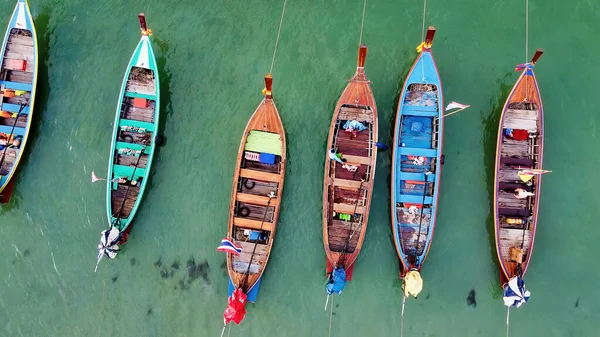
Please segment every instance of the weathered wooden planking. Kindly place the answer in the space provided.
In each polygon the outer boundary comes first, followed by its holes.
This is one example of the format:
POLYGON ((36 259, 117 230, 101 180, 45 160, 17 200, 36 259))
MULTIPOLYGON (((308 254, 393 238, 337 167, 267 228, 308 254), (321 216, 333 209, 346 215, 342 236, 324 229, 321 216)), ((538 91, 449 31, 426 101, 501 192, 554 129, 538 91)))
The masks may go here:
POLYGON ((140 108, 132 106, 130 106, 127 110, 125 115, 125 119, 137 120, 140 121, 153 123, 154 121, 154 108, 140 108))
POLYGON ((278 187, 278 183, 274 182, 267 182, 250 180, 249 185, 255 184, 250 190, 246 185, 245 186, 247 179, 242 179, 241 184, 240 183, 241 188, 240 192, 253 195, 262 196, 268 196, 272 192, 277 193, 278 187))
POLYGON ((125 136, 131 136, 133 139, 133 143, 141 145, 150 145, 152 137, 152 133, 150 132, 144 132, 144 133, 125 131, 120 131, 121 139, 123 139, 119 141, 124 141, 125 136))
POLYGON ((521 180, 518 175, 519 170, 511 168, 505 165, 502 165, 499 172, 499 181, 504 182, 506 182, 521 181, 521 180))
POLYGON ((238 227, 251 229, 255 229, 260 230, 262 227, 262 230, 271 231, 273 230, 273 223, 265 221, 265 222, 249 219, 248 218, 234 217, 233 220, 233 225, 238 227))
POLYGON ((511 144, 507 142, 502 145, 501 153, 506 156, 509 157, 517 156, 523 158, 528 158, 530 153, 528 141, 518 141, 512 140, 511 144))
MULTIPOLYGON (((5 154, 4 155, 4 162, 3 160, 2 165, 0 168, 0 174, 3 175, 8 175, 18 154, 19 150, 17 149, 9 148, 11 149, 7 149, 5 154)), ((0 160, 2 157, 2 153, 4 153, 4 149, 0 153, 0 160)))
POLYGON ((338 120, 356 120, 360 122, 364 122, 371 123, 373 119, 372 113, 369 110, 360 108, 350 107, 341 107, 338 116, 338 120))
MULTIPOLYGON (((21 114, 23 115, 19 115, 18 120, 16 124, 16 127, 26 127, 27 121, 28 116, 25 114, 21 114)), ((12 128, 13 125, 15 125, 15 118, 10 117, 12 118, 0 118, 0 124, 7 126, 9 126, 12 128)), ((4 152, 2 150, 0 153, 4 152)))
POLYGON ((504 191, 499 191, 498 194, 498 206, 501 208, 524 209, 528 208, 527 207, 527 199, 517 199, 512 193, 508 193, 504 191))
POLYGON ((253 262, 249 269, 247 261, 246 263, 238 261, 232 261, 232 269, 237 273, 246 273, 247 269, 250 274, 258 274, 262 268, 262 264, 258 264, 255 262, 253 262))
POLYGON ((399 224, 414 225, 418 226, 420 224, 423 226, 428 226, 431 221, 431 214, 422 214, 419 209, 416 214, 409 213, 407 208, 401 207, 396 207, 397 216, 397 220, 399 224))
POLYGON ((509 260, 508 252, 510 247, 522 248, 524 255, 527 255, 530 245, 530 230, 525 230, 509 228, 500 228, 499 232, 499 236, 502 256, 505 260, 509 260))
MULTIPOLYGON (((353 166, 357 166, 355 171, 349 171, 348 169, 344 168, 342 164, 335 162, 335 179, 342 179, 349 180, 358 181, 362 178, 364 178, 368 170, 369 166, 363 165, 358 164, 353 166)), ((345 163, 348 164, 350 163, 345 163)))
POLYGON ((33 74, 29 72, 27 72, 10 70, 8 71, 7 72, 8 76, 7 76, 6 80, 13 82, 23 83, 27 84, 31 84, 33 81, 33 74))
POLYGON ((128 83, 126 87, 126 91, 136 93, 150 95, 155 95, 156 93, 156 89, 154 86, 140 85, 132 84, 128 83))
POLYGON ((506 110, 506 116, 509 117, 514 117, 523 119, 536 120, 537 120, 538 116, 538 111, 536 110, 528 110, 510 109, 510 108, 506 110))
POLYGON ((9 43, 14 44, 21 44, 19 45, 29 46, 33 47, 33 41, 32 37, 23 36, 19 35, 14 35, 14 34, 9 36, 9 43))
POLYGON ((130 214, 139 194, 139 187, 125 185, 123 184, 118 184, 118 190, 111 189, 111 205, 112 215, 115 217, 127 218, 130 214), (126 196, 128 198, 123 205, 123 202, 126 196))
POLYGON ((271 206, 268 207, 264 206, 248 204, 242 202, 238 202, 238 208, 237 217, 243 217, 242 216, 238 210, 244 207, 248 208, 250 212, 248 215, 243 218, 260 221, 271 222, 273 221, 274 212, 274 208, 271 206))
MULTIPOLYGON (((239 262, 246 263, 246 268, 252 258, 252 264, 263 264, 268 252, 268 245, 257 243, 240 241, 236 241, 236 244, 242 247, 242 253, 238 256, 234 255, 232 258, 234 262, 239 262)), ((245 270, 241 271, 245 273, 245 270)))
POLYGON ((264 196, 245 193, 237 193, 237 200, 241 202, 258 205, 264 206, 268 205, 273 207, 277 205, 278 203, 278 199, 276 198, 271 198, 264 196))
POLYGON ((138 168, 146 168, 148 159, 148 155, 147 154, 143 154, 141 158, 139 156, 119 155, 118 153, 116 164, 126 166, 134 166, 135 168, 136 163, 138 168))
POLYGON ((537 131, 537 122, 538 112, 534 110, 518 110, 508 109, 505 114, 503 126, 505 128, 517 129, 533 131, 537 131))

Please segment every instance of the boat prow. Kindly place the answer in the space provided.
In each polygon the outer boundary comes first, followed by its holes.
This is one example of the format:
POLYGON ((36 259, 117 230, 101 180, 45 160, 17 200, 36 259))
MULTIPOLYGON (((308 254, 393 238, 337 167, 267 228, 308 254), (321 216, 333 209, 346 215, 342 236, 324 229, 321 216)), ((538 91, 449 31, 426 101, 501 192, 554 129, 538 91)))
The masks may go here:
POLYGON ((270 255, 277 227, 285 174, 286 156, 286 146, 285 131, 272 94, 272 76, 267 74, 265 81, 264 97, 250 119, 244 131, 238 153, 233 182, 227 238, 241 249, 241 254, 227 254, 227 264, 230 281, 229 292, 230 297, 238 289, 242 290, 248 301, 255 302, 259 286, 270 255))
POLYGON ((364 69, 367 52, 367 46, 360 45, 356 72, 342 93, 336 105, 332 119, 328 139, 324 179, 323 202, 323 238, 327 261, 326 272, 333 278, 332 272, 336 269, 349 281, 352 277, 353 266, 363 244, 366 231, 372 195, 377 153, 378 127, 377 110, 374 97, 364 69))
POLYGON ((25 150, 32 121, 36 89, 38 69, 38 46, 35 26, 27 2, 23 0, 19 0, 9 22, 0 53, 0 195, 4 201, 8 202, 12 191, 12 180, 25 150))

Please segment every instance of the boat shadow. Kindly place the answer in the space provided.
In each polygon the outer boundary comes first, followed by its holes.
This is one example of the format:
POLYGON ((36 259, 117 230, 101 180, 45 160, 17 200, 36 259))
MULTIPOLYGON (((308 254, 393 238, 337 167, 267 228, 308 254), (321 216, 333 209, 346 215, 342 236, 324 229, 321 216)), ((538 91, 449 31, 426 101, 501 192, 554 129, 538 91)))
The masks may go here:
POLYGON ((43 116, 47 109, 50 91, 49 72, 50 37, 53 33, 55 29, 50 29, 49 23, 51 18, 50 14, 52 9, 46 5, 41 8, 40 14, 34 20, 38 45, 38 73, 35 98, 33 119, 31 125, 27 141, 27 145, 25 149, 15 175, 12 179, 16 179, 14 189, 9 203, 2 206, 0 214, 6 211, 20 206, 21 202, 21 196, 19 192, 19 186, 24 177, 21 171, 28 165, 31 156, 38 139, 42 125, 43 116))
MULTIPOLYGON (((489 208, 489 212, 486 221, 486 229, 488 233, 491 261, 497 265, 499 264, 496 250, 495 235, 494 214, 493 210, 494 204, 494 194, 495 164, 498 130, 500 118, 505 101, 512 87, 510 80, 511 74, 510 72, 495 81, 498 88, 495 92, 498 94, 490 99, 489 108, 481 110, 481 122, 483 126, 482 130, 483 132, 482 138, 484 154, 484 164, 486 175, 486 187, 488 192, 489 208)), ((492 281, 489 285, 489 289, 494 298, 499 298, 502 294, 501 288, 499 282, 492 281)), ((495 277, 499 280, 499 273, 495 277)))
POLYGON ((169 50, 169 45, 166 40, 162 40, 156 37, 153 37, 152 42, 154 46, 158 47, 158 56, 156 59, 157 66, 159 74, 160 100, 160 112, 157 137, 161 138, 160 145, 158 140, 154 155, 153 163, 145 191, 144 195, 153 188, 153 178, 156 173, 156 168, 161 163, 160 149, 168 144, 168 139, 164 133, 167 118, 172 112, 172 108, 170 82, 172 77, 171 73, 168 69, 167 64, 167 58, 169 50))

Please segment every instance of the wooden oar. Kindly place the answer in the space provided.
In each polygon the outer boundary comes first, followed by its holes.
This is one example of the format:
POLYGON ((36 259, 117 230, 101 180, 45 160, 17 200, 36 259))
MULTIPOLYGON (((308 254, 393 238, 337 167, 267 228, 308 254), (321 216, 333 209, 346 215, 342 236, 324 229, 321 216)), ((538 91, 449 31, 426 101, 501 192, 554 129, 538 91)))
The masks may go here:
POLYGON ((11 132, 8 137, 7 139, 7 143, 5 147, 3 152, 2 157, 0 160, 0 171, 3 164, 6 154, 7 149, 9 148, 9 144, 8 144, 13 134, 15 128, 18 121, 19 116, 26 106, 26 104, 21 103, 20 106, 19 113, 18 111, 17 115, 15 119, 15 122, 12 127, 11 132))

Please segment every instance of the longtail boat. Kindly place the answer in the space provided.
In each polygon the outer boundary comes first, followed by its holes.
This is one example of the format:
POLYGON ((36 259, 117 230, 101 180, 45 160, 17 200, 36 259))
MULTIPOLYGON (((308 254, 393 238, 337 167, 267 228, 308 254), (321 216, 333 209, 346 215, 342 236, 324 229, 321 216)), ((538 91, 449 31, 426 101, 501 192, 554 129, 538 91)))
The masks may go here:
POLYGON ((404 297, 412 295, 416 298, 422 287, 422 280, 419 273, 428 253, 434 234, 443 161, 442 148, 443 143, 444 103, 441 81, 431 49, 436 29, 429 26, 424 42, 416 49, 420 52, 405 80, 399 100, 395 126, 391 176, 391 221, 395 247, 401 263, 400 276, 404 282, 404 297))
POLYGON ((141 38, 127 66, 120 93, 115 117, 111 148, 109 158, 107 186, 107 211, 111 229, 102 232, 98 253, 98 263, 104 254, 110 258, 114 258, 118 249, 118 243, 124 243, 130 230, 132 221, 139 207, 148 180, 154 153, 158 128, 160 107, 159 73, 150 37, 152 32, 147 27, 144 14, 140 14, 138 18, 141 26, 141 38))
POLYGON ((218 249, 232 253, 227 255, 229 305, 224 313, 225 325, 232 321, 238 324, 244 318, 246 301, 255 302, 257 297, 262 277, 268 262, 275 236, 278 221, 285 174, 286 158, 286 146, 285 131, 272 94, 272 78, 270 74, 265 77, 266 87, 263 91, 264 97, 251 117, 244 131, 238 153, 234 175, 227 236, 218 249), (224 247, 238 249, 221 249, 224 247))
POLYGON ((354 265, 365 238, 372 195, 377 153, 376 143, 378 139, 378 124, 376 103, 364 69, 367 52, 367 47, 361 44, 358 55, 358 64, 355 73, 342 93, 336 105, 330 127, 327 145, 327 155, 325 165, 323 199, 323 238, 327 261, 326 270, 328 276, 327 295, 335 293, 340 294, 346 282, 352 279, 354 265))
POLYGON ((9 201, 12 183, 12 178, 16 171, 26 145, 32 120, 38 72, 38 45, 34 23, 26 0, 19 0, 13 12, 4 38, 0 55, 0 191, 0 198, 4 203, 9 201))
POLYGON ((518 306, 527 301, 529 294, 525 289, 523 279, 530 261, 536 232, 542 174, 550 171, 542 170, 543 148, 543 109, 541 97, 533 69, 543 51, 538 49, 529 63, 519 64, 514 71, 522 71, 506 101, 500 118, 496 152, 494 194, 494 213, 496 249, 500 267, 500 279, 504 292, 504 303, 509 307, 518 306))

